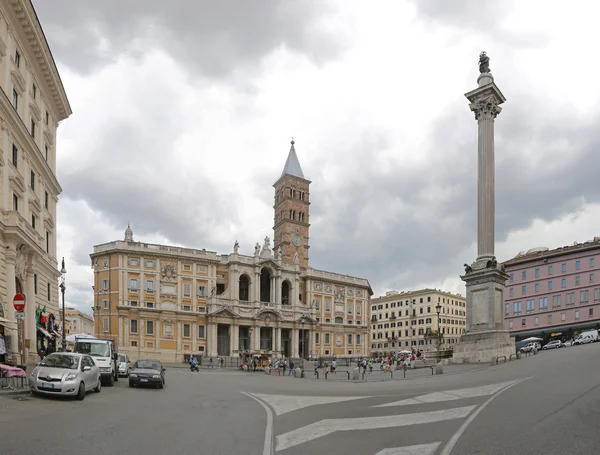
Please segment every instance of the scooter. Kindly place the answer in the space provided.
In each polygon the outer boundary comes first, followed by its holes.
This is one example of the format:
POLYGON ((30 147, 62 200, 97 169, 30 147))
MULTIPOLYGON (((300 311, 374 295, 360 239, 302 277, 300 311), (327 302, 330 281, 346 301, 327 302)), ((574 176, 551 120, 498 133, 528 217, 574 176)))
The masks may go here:
POLYGON ((190 365, 190 371, 192 372, 197 371, 195 372, 199 372, 199 365, 195 363, 191 364, 190 365))

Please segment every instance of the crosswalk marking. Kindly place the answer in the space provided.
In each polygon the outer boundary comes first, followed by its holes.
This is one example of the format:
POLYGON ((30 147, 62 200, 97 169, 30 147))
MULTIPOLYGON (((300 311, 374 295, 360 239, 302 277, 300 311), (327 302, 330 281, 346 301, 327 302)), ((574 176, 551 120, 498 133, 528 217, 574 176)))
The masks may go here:
POLYGON ((337 403, 346 401, 362 399, 371 397, 365 396, 327 397, 328 396, 294 396, 280 395, 262 394, 254 393, 253 395, 259 398, 270 405, 278 416, 296 410, 311 406, 332 403, 337 403))
POLYGON ((483 386, 461 389, 436 392, 431 393, 412 398, 374 406, 372 407, 387 407, 413 405, 418 404, 442 402, 491 395, 519 381, 510 381, 483 386))
POLYGON ((437 441, 436 443, 415 445, 395 448, 389 448, 379 451, 374 455, 432 455, 437 449, 441 443, 437 441))
POLYGON ((436 411, 398 415, 354 418, 338 419, 328 419, 322 420, 277 436, 276 441, 276 451, 284 450, 319 438, 338 431, 348 431, 398 427, 424 424, 449 420, 465 418, 476 406, 462 407, 436 411))

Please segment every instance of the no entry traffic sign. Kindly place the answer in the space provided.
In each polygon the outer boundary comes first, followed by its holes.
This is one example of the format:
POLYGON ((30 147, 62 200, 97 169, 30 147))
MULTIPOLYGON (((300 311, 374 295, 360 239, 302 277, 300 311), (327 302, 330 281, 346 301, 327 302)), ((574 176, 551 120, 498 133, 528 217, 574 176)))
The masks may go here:
POLYGON ((18 293, 14 296, 13 301, 13 305, 15 310, 19 312, 23 311, 25 307, 26 301, 26 297, 22 294, 18 293))

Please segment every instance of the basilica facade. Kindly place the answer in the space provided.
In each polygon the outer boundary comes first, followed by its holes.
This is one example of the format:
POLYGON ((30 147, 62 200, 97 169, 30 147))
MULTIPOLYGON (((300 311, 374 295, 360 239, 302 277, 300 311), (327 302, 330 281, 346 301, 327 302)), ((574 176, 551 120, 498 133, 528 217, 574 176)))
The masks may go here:
POLYGON ((94 295, 95 332, 97 336, 114 338, 118 342, 120 352, 127 353, 133 358, 150 357, 169 362, 180 362, 189 354, 201 354, 212 357, 235 357, 258 354, 299 358, 324 357, 362 357, 368 355, 371 287, 368 280, 316 269, 309 265, 309 233, 310 181, 304 178, 293 141, 282 174, 274 185, 274 230, 273 247, 269 236, 256 244, 252 255, 240 254, 237 240, 230 253, 220 254, 210 251, 136 242, 129 226, 123 240, 95 246, 91 258, 95 276, 94 295))

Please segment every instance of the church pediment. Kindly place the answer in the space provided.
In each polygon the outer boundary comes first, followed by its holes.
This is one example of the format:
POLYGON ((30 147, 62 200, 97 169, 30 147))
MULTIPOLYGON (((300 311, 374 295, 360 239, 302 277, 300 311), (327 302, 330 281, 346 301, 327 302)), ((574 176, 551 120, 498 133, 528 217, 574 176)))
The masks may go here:
POLYGON ((282 314, 277 310, 273 308, 265 307, 263 307, 258 311, 256 315, 256 319, 265 319, 282 320, 283 318, 282 314))
POLYGON ((231 307, 225 305, 208 314, 208 316, 219 316, 232 317, 237 319, 241 317, 241 316, 234 311, 231 307))
POLYGON ((311 316, 306 314, 299 317, 295 320, 295 322, 300 324, 302 323, 302 319, 304 319, 305 324, 317 324, 317 320, 311 316))

